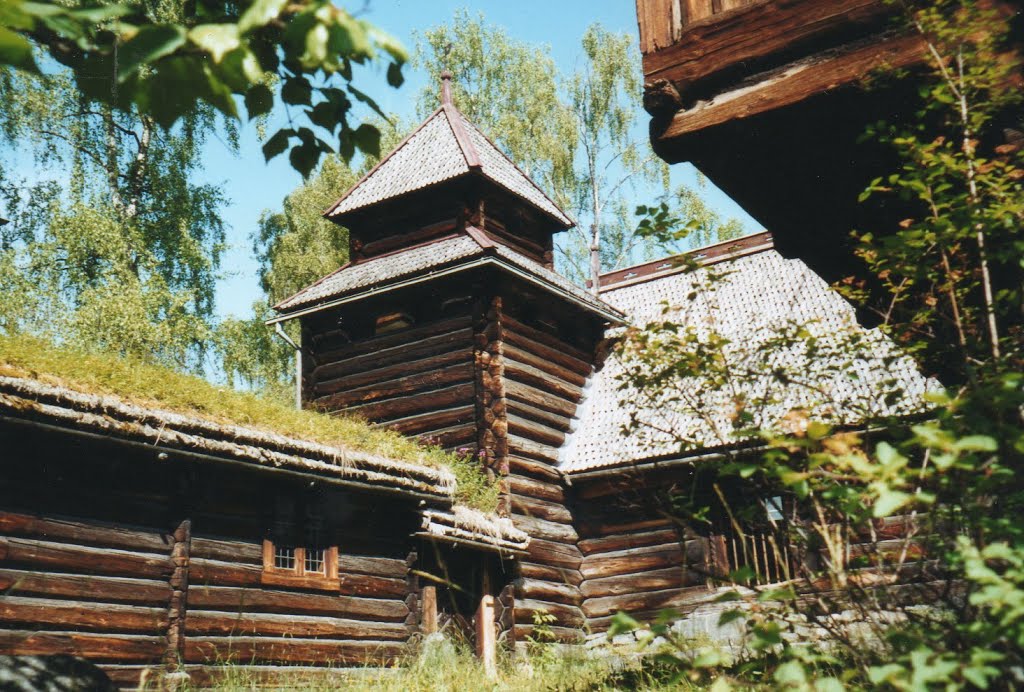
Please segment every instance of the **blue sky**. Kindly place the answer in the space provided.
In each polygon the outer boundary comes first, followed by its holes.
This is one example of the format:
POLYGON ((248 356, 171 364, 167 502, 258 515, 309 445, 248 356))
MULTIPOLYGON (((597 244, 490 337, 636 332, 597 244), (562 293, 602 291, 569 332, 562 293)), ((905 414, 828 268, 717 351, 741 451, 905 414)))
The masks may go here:
MULTIPOLYGON (((579 42, 587 26, 596 21, 613 30, 638 35, 634 0, 460 0, 371 0, 359 14, 403 41, 411 51, 415 44, 415 33, 450 20, 459 7, 482 13, 489 23, 501 26, 514 38, 536 44, 546 44, 561 71, 570 72, 580 59, 579 42)), ((204 159, 206 180, 224 184, 229 203, 223 211, 230 245, 224 261, 224 275, 218 286, 217 304, 219 315, 247 316, 252 301, 258 297, 257 264, 252 256, 250 238, 264 209, 280 209, 282 199, 300 183, 300 176, 291 169, 284 155, 265 165, 254 126, 243 125, 239 154, 235 155, 216 139, 211 139, 204 159)), ((407 68, 405 84, 398 90, 386 86, 382 69, 372 67, 357 76, 358 86, 374 95, 383 110, 411 120, 414 114, 416 93, 435 77, 407 68)), ((760 226, 717 189, 710 185, 705 191, 706 199, 727 218, 735 216, 744 221, 748 232, 760 231, 760 226)), ((692 166, 678 165, 672 167, 672 184, 695 182, 692 166)), ((648 118, 637 102, 640 136, 645 135, 648 118)), ((349 2, 348 8, 358 11, 363 5, 349 2)))

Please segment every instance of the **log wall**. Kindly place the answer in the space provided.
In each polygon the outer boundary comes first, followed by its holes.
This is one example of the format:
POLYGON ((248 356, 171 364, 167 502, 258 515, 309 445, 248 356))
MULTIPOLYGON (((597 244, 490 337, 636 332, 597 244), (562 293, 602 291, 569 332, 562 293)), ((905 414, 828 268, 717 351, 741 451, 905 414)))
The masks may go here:
POLYGON ((143 674, 153 677, 182 665, 202 681, 217 673, 216 664, 232 661, 272 671, 278 665, 328 666, 388 662, 400 655, 419 624, 415 613, 414 540, 419 517, 414 503, 267 478, 266 474, 188 462, 91 441, 72 443, 0 427, 0 471, 4 478, 0 493, 0 654, 75 654, 97 662, 118 683, 134 689, 143 674), (319 493, 331 511, 324 518, 324 543, 339 545, 339 580, 333 585, 281 585, 265 581, 261 545, 274 520, 268 512, 278 495, 319 493))

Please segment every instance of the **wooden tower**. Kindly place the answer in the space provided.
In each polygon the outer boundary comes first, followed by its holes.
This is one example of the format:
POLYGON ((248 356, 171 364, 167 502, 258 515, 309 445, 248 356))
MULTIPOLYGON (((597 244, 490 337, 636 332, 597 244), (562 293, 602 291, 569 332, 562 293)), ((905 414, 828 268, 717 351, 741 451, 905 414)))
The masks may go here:
MULTIPOLYGON (((521 564, 524 579, 579 583, 580 556, 556 465, 560 448, 574 416, 606 326, 621 322, 621 313, 552 271, 552 235, 571 227, 573 222, 517 167, 452 105, 447 72, 442 79, 442 105, 326 213, 326 217, 349 229, 351 262, 276 306, 279 321, 299 318, 302 328, 302 405, 327 411, 352 411, 379 425, 476 456, 490 473, 505 480, 501 509, 533 536, 530 553, 521 564)), ((530 588, 519 588, 517 609, 529 623, 530 588)), ((583 624, 576 595, 564 624, 583 624)))

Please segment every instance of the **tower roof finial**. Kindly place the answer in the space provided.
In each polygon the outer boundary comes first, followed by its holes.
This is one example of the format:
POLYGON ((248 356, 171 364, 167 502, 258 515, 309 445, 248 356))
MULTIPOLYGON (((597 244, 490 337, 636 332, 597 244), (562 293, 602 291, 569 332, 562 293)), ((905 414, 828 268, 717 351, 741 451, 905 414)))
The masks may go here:
POLYGON ((441 74, 442 85, 441 94, 441 99, 442 105, 448 105, 452 104, 450 83, 453 76, 451 72, 447 69, 444 69, 441 74))

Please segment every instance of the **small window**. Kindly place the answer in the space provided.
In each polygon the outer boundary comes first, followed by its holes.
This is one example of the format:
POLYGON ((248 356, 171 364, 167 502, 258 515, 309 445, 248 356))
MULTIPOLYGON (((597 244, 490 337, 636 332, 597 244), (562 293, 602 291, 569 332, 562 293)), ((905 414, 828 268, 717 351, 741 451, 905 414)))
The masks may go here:
POLYGON ((272 529, 263 544, 263 583, 276 585, 327 590, 339 590, 337 546, 325 545, 325 520, 318 504, 312 497, 304 502, 285 496, 280 496, 275 499, 275 520, 272 529))

